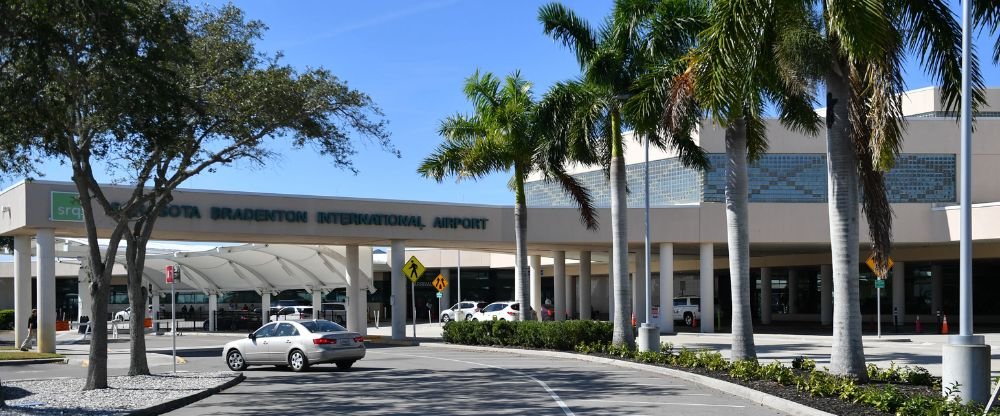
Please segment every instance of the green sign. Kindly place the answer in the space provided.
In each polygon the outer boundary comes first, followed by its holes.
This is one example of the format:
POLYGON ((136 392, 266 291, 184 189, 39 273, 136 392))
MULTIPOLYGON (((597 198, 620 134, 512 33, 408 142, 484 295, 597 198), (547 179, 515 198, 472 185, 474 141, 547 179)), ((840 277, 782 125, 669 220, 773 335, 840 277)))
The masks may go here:
POLYGON ((443 295, 441 292, 437 292, 436 295, 437 298, 440 299, 444 296, 443 295))
POLYGON ((875 282, 875 287, 878 289, 884 289, 885 287, 885 280, 883 279, 877 279, 875 282))
POLYGON ((63 192, 51 191, 51 201, 50 220, 55 221, 64 221, 83 222, 83 211, 81 207, 78 194, 74 192, 63 192))

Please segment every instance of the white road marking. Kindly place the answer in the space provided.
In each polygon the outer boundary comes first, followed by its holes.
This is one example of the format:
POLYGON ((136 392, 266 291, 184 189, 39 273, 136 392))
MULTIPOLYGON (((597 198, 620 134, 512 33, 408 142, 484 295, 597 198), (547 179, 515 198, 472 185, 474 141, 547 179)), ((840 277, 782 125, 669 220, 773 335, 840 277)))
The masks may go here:
POLYGON ((407 354, 396 354, 390 353, 378 352, 376 353, 391 355, 407 356, 419 358, 428 358, 461 363, 481 366, 499 369, 511 372, 518 375, 531 379, 540 385, 550 396, 563 411, 566 416, 576 416, 566 404, 558 395, 558 394, 543 381, 522 372, 494 365, 468 361, 430 356, 407 354))
POLYGON ((699 407, 715 407, 738 408, 744 408, 747 406, 741 405, 709 404, 701 403, 690 403, 668 402, 652 402, 630 401, 607 400, 599 399, 580 399, 576 401, 619 403, 638 404, 661 405, 690 406, 699 407))

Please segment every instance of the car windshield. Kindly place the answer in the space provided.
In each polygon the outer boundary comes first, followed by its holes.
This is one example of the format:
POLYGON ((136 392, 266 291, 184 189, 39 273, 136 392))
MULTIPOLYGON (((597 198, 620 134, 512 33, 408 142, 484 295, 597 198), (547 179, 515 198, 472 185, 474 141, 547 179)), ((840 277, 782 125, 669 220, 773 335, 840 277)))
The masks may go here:
POLYGON ((694 305, 700 305, 700 298, 691 298, 691 304, 694 305))
POLYGON ((346 331, 345 328, 333 322, 324 320, 316 320, 314 321, 298 322, 309 331, 314 333, 333 332, 346 331))

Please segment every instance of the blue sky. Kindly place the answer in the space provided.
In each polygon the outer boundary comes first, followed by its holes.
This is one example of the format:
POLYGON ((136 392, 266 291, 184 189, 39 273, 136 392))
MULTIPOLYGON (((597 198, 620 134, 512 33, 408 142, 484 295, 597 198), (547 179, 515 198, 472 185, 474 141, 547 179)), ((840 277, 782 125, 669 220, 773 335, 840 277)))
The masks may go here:
MULTIPOLYGON (((325 67, 357 89, 367 92, 386 114, 393 141, 403 155, 399 160, 376 145, 360 141, 354 161, 358 175, 337 168, 306 150, 288 150, 266 168, 253 170, 241 164, 187 180, 185 188, 445 202, 513 205, 513 196, 506 186, 509 175, 496 175, 477 182, 448 179, 441 183, 418 176, 416 166, 441 142, 436 130, 442 117, 470 108, 460 90, 464 79, 478 69, 502 75, 518 70, 535 85, 535 96, 540 96, 552 83, 577 76, 579 70, 572 53, 543 34, 536 12, 545 1, 395 0, 349 2, 316 0, 285 2, 257 0, 237 2, 250 18, 263 21, 270 28, 258 45, 260 51, 284 53, 284 62, 298 68, 325 67)), ((611 0, 566 2, 569 6, 596 25, 611 10, 611 0)), ((40 179, 69 181, 69 168, 52 163, 45 165, 46 176, 40 179)), ((925 74, 912 70, 906 77, 910 89, 931 85, 925 74)), ((1000 74, 992 64, 983 65, 987 85, 1000 86, 1000 74)), ((990 51, 993 45, 985 40, 977 44, 980 51, 990 51)))

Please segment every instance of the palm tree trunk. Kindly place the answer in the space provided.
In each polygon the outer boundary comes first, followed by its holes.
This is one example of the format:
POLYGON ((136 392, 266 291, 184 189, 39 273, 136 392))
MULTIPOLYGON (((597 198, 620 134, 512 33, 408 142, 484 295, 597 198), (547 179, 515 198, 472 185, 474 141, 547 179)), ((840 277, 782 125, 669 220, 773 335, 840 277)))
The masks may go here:
POLYGON ((827 135, 828 199, 834 295, 833 340, 830 373, 863 379, 867 378, 863 345, 859 295, 859 185, 856 158, 850 135, 850 125, 848 117, 849 99, 848 66, 837 58, 826 76, 827 98, 827 135))
POLYGON ((741 118, 735 121, 726 129, 727 179, 725 192, 731 289, 732 315, 732 360, 756 359, 750 308, 749 243, 748 192, 748 168, 747 141, 745 121, 741 118))
POLYGON ((523 321, 535 319, 535 315, 530 313, 530 288, 526 237, 527 229, 527 214, 524 187, 524 175, 515 167, 516 195, 516 202, 514 211, 515 223, 516 263, 515 294, 515 300, 520 306, 519 319, 523 321))
POLYGON ((626 175, 622 137, 620 130, 619 116, 613 113, 611 117, 612 143, 612 154, 610 168, 610 181, 613 246, 612 274, 614 289, 613 345, 621 345, 634 346, 635 338, 631 323, 631 291, 628 274, 627 206, 626 201, 626 175))

